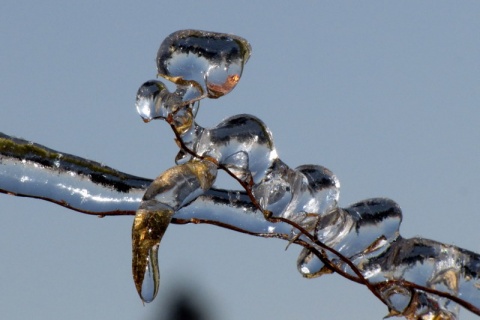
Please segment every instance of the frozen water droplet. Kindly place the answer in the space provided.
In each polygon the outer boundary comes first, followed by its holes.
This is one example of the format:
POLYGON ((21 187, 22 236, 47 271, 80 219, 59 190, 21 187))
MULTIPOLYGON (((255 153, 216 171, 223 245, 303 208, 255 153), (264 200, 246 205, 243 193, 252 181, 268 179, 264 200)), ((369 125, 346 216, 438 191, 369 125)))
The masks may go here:
POLYGON ((182 30, 173 33, 162 42, 157 54, 157 66, 159 75, 179 85, 191 84, 195 87, 199 87, 201 91, 198 95, 202 97, 217 98, 231 92, 240 79, 244 66, 250 55, 252 49, 246 40, 238 36, 221 33, 192 30, 182 30))
POLYGON ((144 121, 148 122, 156 118, 165 118, 167 114, 166 107, 164 101, 166 97, 171 99, 171 95, 166 87, 162 82, 154 80, 149 81, 141 85, 137 92, 136 101, 136 107, 137 111, 144 121))
POLYGON ((290 176, 293 171, 280 160, 276 160, 268 171, 268 172, 261 184, 255 185, 252 190, 255 197, 262 205, 264 209, 270 211, 276 215, 283 216, 285 210, 292 200, 293 196, 293 187, 292 189, 293 182, 290 176))
POLYGON ((296 168, 296 170, 302 173, 307 179, 308 185, 311 192, 311 200, 313 208, 308 212, 314 211, 320 215, 325 214, 334 209, 337 205, 339 197, 339 192, 340 184, 336 176, 328 169, 319 165, 303 165, 296 168))
POLYGON ((183 134, 192 128, 194 116, 198 110, 199 104, 194 101, 196 94, 191 98, 191 90, 186 89, 186 87, 178 86, 176 92, 170 93, 164 83, 156 80, 150 80, 141 85, 137 92, 136 101, 136 107, 137 111, 144 121, 148 122, 154 119, 168 119, 170 124, 174 125, 179 134, 183 134))

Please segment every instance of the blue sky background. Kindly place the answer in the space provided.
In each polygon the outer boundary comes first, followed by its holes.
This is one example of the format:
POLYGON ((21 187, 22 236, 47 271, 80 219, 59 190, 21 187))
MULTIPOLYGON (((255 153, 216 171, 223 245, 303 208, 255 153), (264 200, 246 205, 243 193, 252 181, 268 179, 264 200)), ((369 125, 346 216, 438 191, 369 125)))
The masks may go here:
MULTIPOLYGON (((176 149, 171 131, 163 122, 143 123, 134 108, 135 95, 140 84, 156 76, 155 57, 160 42, 173 31, 189 28, 232 33, 249 39, 254 51, 238 87, 225 98, 203 102, 197 121, 211 127, 229 115, 251 113, 265 121, 272 130, 280 157, 292 167, 307 163, 322 164, 336 173, 341 182, 341 207, 369 197, 386 196, 398 201, 403 210, 402 234, 407 237, 419 235, 479 252, 480 110, 480 3, 476 1, 449 2, 427 1, 334 1, 305 2, 302 6, 289 1, 243 5, 235 1, 211 1, 206 4, 190 1, 157 1, 127 2, 87 1, 68 3, 61 1, 23 2, 6 0, 0 5, 0 102, 0 132, 30 139, 55 149, 100 161, 125 172, 152 178, 173 165, 176 149)), ((80 214, 46 202, 0 195, 0 312, 2 319, 153 319, 151 314, 164 312, 179 287, 200 295, 199 303, 212 308, 212 318, 233 320, 248 319, 381 319, 388 310, 364 288, 335 275, 309 280, 303 279, 296 270, 297 246, 286 249, 283 241, 257 238, 210 226, 172 226, 166 234, 160 252, 162 278, 160 292, 155 302, 144 307, 137 296, 131 277, 130 233, 132 217, 98 218, 80 214)), ((462 319, 477 318, 464 311, 462 319)))

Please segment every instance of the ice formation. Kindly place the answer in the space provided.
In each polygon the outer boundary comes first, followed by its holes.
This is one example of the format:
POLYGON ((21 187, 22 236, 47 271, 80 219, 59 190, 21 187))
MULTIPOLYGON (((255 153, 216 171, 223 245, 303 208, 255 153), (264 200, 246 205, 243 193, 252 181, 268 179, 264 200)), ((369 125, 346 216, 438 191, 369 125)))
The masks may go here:
POLYGON ((0 192, 48 200, 78 211, 103 216, 136 213, 132 231, 132 265, 135 285, 143 302, 152 301, 157 293, 160 279, 157 257, 161 239, 170 223, 208 223, 257 236, 281 238, 304 247, 297 261, 298 270, 303 277, 312 278, 334 272, 368 287, 373 294, 387 305, 390 316, 403 316, 409 319, 457 319, 460 305, 480 316, 480 255, 454 246, 422 238, 403 238, 399 232, 402 214, 398 204, 386 198, 367 199, 345 208, 338 207, 339 181, 331 171, 319 165, 303 165, 294 169, 283 162, 277 154, 270 129, 256 116, 242 114, 230 117, 212 128, 204 128, 195 122, 200 99, 218 98, 230 92, 238 83, 251 52, 250 46, 245 39, 232 35, 194 30, 183 30, 171 34, 161 45, 157 55, 158 75, 174 84, 175 91, 171 93, 163 82, 156 80, 146 81, 138 90, 136 104, 137 111, 146 123, 156 118, 166 121, 172 128, 180 149, 175 159, 176 165, 153 180, 132 176, 86 159, 58 152, 28 141, 0 134, 0 192), (226 190, 215 188, 214 184, 219 170, 225 170, 238 184, 238 190, 226 190))

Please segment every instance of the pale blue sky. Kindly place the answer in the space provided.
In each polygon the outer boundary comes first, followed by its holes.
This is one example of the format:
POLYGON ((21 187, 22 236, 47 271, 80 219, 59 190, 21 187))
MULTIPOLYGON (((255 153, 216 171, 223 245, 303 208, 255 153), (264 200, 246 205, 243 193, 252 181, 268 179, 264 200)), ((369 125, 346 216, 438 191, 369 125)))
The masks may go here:
MULTIPOLYGON (((63 1, 3 1, 0 7, 0 54, 1 102, 0 131, 29 139, 62 151, 96 160, 130 173, 152 178, 173 165, 176 149, 171 132, 164 123, 144 124, 134 110, 134 97, 140 84, 156 76, 154 59, 160 42, 174 30, 190 28, 233 33, 248 39, 254 51, 238 87, 223 99, 203 102, 198 121, 208 127, 235 113, 252 113, 270 126, 281 158, 293 167, 307 163, 322 164, 338 175, 342 186, 340 200, 342 206, 370 197, 387 196, 398 202, 403 210, 402 234, 407 237, 420 235, 480 252, 479 238, 480 124, 480 3, 476 1, 449 2, 427 1, 338 1, 306 2, 302 7, 287 0, 268 5, 258 1, 252 6, 230 1, 212 1, 207 5, 191 1, 155 1, 129 2, 84 1, 67 4, 63 1)), ((2 319, 147 319, 147 315, 164 307, 180 282, 194 285, 206 304, 215 309, 216 319, 344 319, 353 316, 358 319, 381 319, 388 310, 364 288, 334 275, 312 280, 303 279, 296 270, 297 247, 284 251, 285 242, 252 237, 209 226, 172 226, 166 234, 160 252, 162 278, 160 293, 153 305, 143 306, 134 288, 130 268, 130 232, 132 217, 99 218, 83 215, 46 202, 0 195, 0 312, 2 319)), ((475 319, 465 311, 461 319, 475 319)))

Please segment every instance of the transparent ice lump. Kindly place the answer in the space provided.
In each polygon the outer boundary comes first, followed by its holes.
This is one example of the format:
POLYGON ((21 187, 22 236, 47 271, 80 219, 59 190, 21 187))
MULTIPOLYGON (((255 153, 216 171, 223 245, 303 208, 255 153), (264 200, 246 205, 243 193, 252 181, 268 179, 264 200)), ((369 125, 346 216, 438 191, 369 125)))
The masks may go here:
POLYGON ((172 34, 163 41, 158 51, 156 60, 158 75, 176 84, 176 91, 170 94, 162 82, 158 81, 147 82, 139 90, 138 95, 143 99, 137 99, 136 107, 141 117, 147 122, 153 119, 165 117, 183 106, 187 106, 203 98, 219 98, 234 89, 242 74, 243 68, 251 53, 251 47, 245 39, 232 35, 194 30, 182 30, 172 34))
POLYGON ((203 128, 195 122, 199 101, 204 98, 218 98, 230 92, 240 80, 244 66, 250 56, 251 48, 245 39, 232 35, 194 30, 183 30, 171 34, 161 45, 156 58, 158 75, 176 85, 175 92, 169 92, 165 84, 157 80, 146 81, 137 91, 136 109, 145 122, 160 118, 171 125, 181 150, 175 160, 177 164, 154 180, 146 192, 135 217, 132 234, 133 268, 134 282, 143 302, 151 302, 157 293, 160 279, 157 256, 161 239, 173 217, 181 219, 207 212, 220 222, 224 222, 250 233, 278 237, 305 244, 297 262, 298 271, 305 277, 311 278, 338 271, 369 287, 388 307, 390 316, 400 315, 412 319, 457 319, 459 310, 458 303, 448 297, 458 298, 476 308, 480 308, 480 260, 476 254, 456 247, 421 238, 405 239, 400 236, 399 229, 402 218, 400 207, 390 199, 376 198, 362 201, 345 208, 337 207, 340 183, 331 171, 319 165, 306 165, 292 169, 278 157, 270 130, 262 121, 254 116, 242 114, 228 118, 212 128, 203 128), (245 206, 237 206, 240 196, 220 200, 205 196, 214 185, 218 170, 226 170, 245 191, 230 191, 242 196, 245 206), (246 223, 241 215, 255 214, 257 218, 246 223), (447 297, 436 294, 428 289, 447 294, 447 297))

